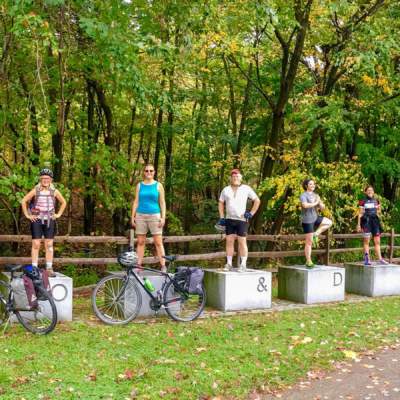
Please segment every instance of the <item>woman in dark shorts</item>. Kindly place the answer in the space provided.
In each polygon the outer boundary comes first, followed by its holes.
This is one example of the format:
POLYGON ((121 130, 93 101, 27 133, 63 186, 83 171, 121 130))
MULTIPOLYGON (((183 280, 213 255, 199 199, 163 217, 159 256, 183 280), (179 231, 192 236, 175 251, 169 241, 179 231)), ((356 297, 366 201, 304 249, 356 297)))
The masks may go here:
POLYGON ((318 236, 332 226, 332 221, 325 217, 319 216, 318 210, 322 210, 326 207, 318 195, 314 192, 316 187, 314 180, 306 179, 302 184, 304 191, 300 197, 300 200, 302 208, 302 212, 301 216, 303 231, 306 235, 305 246, 306 268, 312 268, 315 266, 312 261, 311 256, 313 243, 316 247, 318 244, 318 236))
POLYGON ((380 265, 386 265, 389 263, 381 257, 380 237, 382 232, 380 221, 378 214, 381 212, 381 206, 379 200, 374 197, 374 189, 370 184, 364 190, 365 198, 359 201, 359 209, 357 229, 358 232, 363 232, 364 239, 363 243, 364 251, 364 265, 369 266, 371 265, 369 254, 369 244, 371 236, 373 237, 376 256, 380 265))
POLYGON ((60 218, 64 211, 66 206, 66 202, 64 198, 58 190, 52 184, 53 178, 53 174, 50 169, 46 168, 40 171, 39 182, 21 201, 23 212, 26 218, 31 221, 32 245, 32 266, 38 266, 39 253, 41 244, 41 240, 44 236, 45 241, 46 263, 46 268, 50 276, 54 276, 53 265, 53 244, 56 228, 56 219, 60 218), (60 208, 57 214, 55 211, 57 199, 60 203, 60 208))

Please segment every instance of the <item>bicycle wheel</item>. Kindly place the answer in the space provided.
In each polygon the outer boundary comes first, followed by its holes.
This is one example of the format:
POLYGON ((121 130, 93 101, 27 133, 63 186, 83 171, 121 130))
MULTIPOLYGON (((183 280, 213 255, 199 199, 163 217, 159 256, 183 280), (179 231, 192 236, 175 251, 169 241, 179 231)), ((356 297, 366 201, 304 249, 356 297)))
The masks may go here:
POLYGON ((190 294, 186 291, 182 289, 178 282, 169 281, 164 290, 163 299, 166 311, 171 318, 177 321, 187 322, 196 319, 202 312, 205 306, 206 298, 206 293, 203 285, 199 294, 190 294))
POLYGON ((94 312, 98 318, 106 324, 115 325, 120 325, 125 324, 131 321, 138 315, 142 301, 142 296, 135 282, 127 276, 107 276, 100 280, 94 289, 92 296, 92 305, 94 312))
POLYGON ((19 322, 23 325, 25 329, 32 333, 42 335, 47 334, 53 331, 57 323, 58 316, 56 306, 53 297, 48 291, 41 287, 37 287, 36 291, 38 299, 38 306, 28 311, 23 311, 13 310, 19 322))

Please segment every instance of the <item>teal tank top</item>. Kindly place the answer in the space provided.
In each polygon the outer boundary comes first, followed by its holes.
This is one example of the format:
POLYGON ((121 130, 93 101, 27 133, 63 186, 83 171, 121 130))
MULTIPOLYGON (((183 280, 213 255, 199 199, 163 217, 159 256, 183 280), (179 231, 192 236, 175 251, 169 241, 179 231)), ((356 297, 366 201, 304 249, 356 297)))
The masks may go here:
POLYGON ((137 213, 146 214, 157 214, 161 212, 159 204, 158 182, 157 181, 152 184, 147 185, 140 181, 139 196, 139 200, 138 204, 137 213))

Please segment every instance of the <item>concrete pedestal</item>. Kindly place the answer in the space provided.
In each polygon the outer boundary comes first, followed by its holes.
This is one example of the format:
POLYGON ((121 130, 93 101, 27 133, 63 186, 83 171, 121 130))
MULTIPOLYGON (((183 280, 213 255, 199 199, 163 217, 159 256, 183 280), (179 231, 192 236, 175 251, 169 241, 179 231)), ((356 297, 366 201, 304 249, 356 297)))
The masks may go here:
MULTIPOLYGON (((48 278, 57 310, 58 317, 58 321, 72 321, 73 299, 73 280, 69 277, 57 272, 55 277, 48 278)), ((5 272, 0 274, 0 278, 9 281, 11 273, 5 272)), ((47 305, 45 302, 43 304, 47 305)))
POLYGON ((345 264, 346 272, 346 291, 348 292, 372 297, 379 296, 400 295, 400 266, 391 264, 387 265, 378 265, 364 266, 363 263, 350 263, 345 264))
POLYGON ((72 321, 73 311, 73 279, 63 274, 56 272, 56 277, 50 277, 49 280, 53 297, 57 308, 58 317, 58 321, 72 321))
POLYGON ((253 309, 262 309, 271 307, 271 282, 272 276, 271 272, 249 269, 245 272, 227 271, 212 269, 205 269, 204 284, 207 295, 207 305, 208 305, 220 310, 227 311, 253 309))
MULTIPOLYGON (((151 309, 150 304, 151 299, 147 293, 139 284, 140 283, 135 283, 139 289, 140 293, 142 297, 142 304, 138 316, 155 316, 155 311, 151 309)), ((159 289, 160 291, 165 280, 165 277, 157 274, 150 271, 143 271, 140 275, 140 277, 143 281, 144 277, 150 280, 156 290, 152 293, 154 297, 159 289)), ((129 308, 133 304, 129 304, 129 300, 130 296, 129 291, 126 295, 126 301, 125 308, 129 308)), ((115 275, 124 275, 126 272, 110 272, 110 274, 115 275)), ((166 315, 165 309, 161 308, 158 312, 159 315, 166 315)))
POLYGON ((300 303, 309 304, 337 301, 343 301, 345 294, 345 271, 343 268, 320 265, 316 266, 312 269, 297 265, 298 266, 283 266, 278 268, 278 297, 300 303))

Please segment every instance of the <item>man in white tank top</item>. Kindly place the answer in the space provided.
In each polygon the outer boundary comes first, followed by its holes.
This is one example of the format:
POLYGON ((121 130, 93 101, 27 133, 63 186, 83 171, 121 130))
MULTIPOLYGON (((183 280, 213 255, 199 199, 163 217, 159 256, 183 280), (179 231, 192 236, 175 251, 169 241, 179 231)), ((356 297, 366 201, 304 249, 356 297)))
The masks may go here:
POLYGON ((231 172, 230 185, 225 187, 221 193, 218 206, 220 219, 219 224, 225 226, 226 236, 226 249, 227 263, 224 270, 232 270, 232 260, 234 252, 234 242, 237 237, 239 251, 240 263, 238 271, 242 272, 246 271, 246 267, 248 252, 246 239, 249 220, 254 216, 260 204, 260 200, 254 190, 247 185, 242 184, 242 175, 238 169, 233 169, 231 172), (247 202, 249 198, 253 203, 250 211, 246 211, 247 202))

